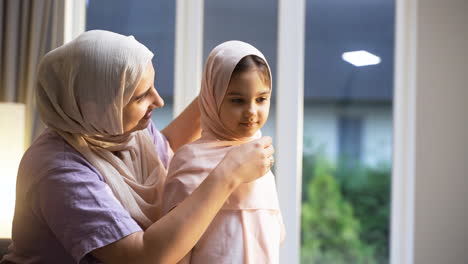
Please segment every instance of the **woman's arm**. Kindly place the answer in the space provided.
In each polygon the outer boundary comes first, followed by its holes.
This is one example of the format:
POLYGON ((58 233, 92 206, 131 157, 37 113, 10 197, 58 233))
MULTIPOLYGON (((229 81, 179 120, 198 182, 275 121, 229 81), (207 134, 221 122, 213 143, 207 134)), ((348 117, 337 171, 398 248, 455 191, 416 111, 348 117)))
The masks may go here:
POLYGON ((192 251, 190 251, 182 260, 177 263, 178 264, 190 264, 191 260, 192 251))
POLYGON ((188 107, 179 115, 165 128, 161 131, 168 140, 171 147, 174 152, 180 147, 199 138, 201 134, 200 119, 200 113, 198 103, 198 97, 196 97, 188 107))
POLYGON ((92 251, 92 254, 105 263, 175 263, 181 260, 193 247, 198 241, 231 193, 242 183, 249 182, 263 176, 270 167, 270 158, 274 151, 269 137, 265 137, 235 148, 227 154, 222 161, 193 193, 167 214, 143 232, 136 232, 116 242, 92 251))

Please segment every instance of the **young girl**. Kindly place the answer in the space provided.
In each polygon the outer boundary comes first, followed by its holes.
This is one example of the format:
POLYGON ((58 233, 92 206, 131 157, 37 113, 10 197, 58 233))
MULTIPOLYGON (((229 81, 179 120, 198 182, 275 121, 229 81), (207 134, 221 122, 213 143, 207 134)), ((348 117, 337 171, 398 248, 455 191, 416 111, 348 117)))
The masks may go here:
MULTIPOLYGON (((260 129, 268 119, 271 93, 271 76, 269 67, 262 53, 249 44, 239 41, 228 41, 214 48, 208 58, 205 66, 199 100, 201 115, 202 137, 198 140, 179 149, 175 154, 170 165, 163 197, 163 211, 167 213, 190 195, 205 178, 219 163, 229 151, 239 145, 260 137, 260 129)), ((265 176, 255 181, 242 185, 233 192, 197 244, 180 263, 279 263, 279 247, 284 237, 284 228, 280 211, 273 174, 269 171, 265 176)), ((197 211, 205 208, 192 208, 197 211)))

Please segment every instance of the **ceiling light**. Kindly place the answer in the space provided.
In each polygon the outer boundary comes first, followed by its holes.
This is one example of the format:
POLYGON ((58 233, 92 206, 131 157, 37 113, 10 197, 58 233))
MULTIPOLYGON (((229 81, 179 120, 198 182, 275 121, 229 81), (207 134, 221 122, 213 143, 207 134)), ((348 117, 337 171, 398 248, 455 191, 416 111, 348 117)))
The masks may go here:
POLYGON ((358 67, 379 64, 381 61, 380 57, 363 50, 358 50, 360 51, 356 51, 346 52, 342 54, 342 59, 358 67))

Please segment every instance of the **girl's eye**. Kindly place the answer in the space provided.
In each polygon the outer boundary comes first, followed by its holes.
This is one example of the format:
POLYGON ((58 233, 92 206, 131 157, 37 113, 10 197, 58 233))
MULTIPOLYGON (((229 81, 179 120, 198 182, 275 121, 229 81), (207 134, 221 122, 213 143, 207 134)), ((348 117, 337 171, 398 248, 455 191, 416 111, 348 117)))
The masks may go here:
POLYGON ((256 100, 259 104, 260 103, 264 102, 268 100, 268 98, 264 97, 259 97, 261 98, 257 98, 256 100))
POLYGON ((235 98, 231 99, 231 102, 234 103, 239 104, 243 102, 243 99, 238 98, 235 98))

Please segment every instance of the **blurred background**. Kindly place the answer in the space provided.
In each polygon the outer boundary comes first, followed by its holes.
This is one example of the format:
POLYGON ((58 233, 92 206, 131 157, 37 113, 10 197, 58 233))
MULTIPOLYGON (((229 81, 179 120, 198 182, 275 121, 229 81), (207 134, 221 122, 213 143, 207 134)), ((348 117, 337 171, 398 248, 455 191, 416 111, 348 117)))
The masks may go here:
POLYGON ((164 128, 197 93, 204 62, 211 49, 222 42, 235 39, 250 43, 263 52, 272 70, 273 80, 273 95, 269 119, 262 131, 264 135, 272 136, 277 150, 276 173, 280 200, 288 234, 281 252, 281 263, 327 264, 358 263, 427 264, 468 263, 468 198, 466 194, 468 171, 468 122, 466 118, 468 97, 468 0, 429 1, 413 0, 162 0, 0 0, 1 29, 0 62, 0 259, 10 241, 14 202, 15 172, 23 152, 44 127, 38 118, 33 95, 36 69, 40 59, 46 52, 67 42, 85 30, 102 29, 133 36, 155 54, 153 61, 156 71, 155 87, 165 100, 164 108, 155 110, 153 121, 159 129, 164 128))

